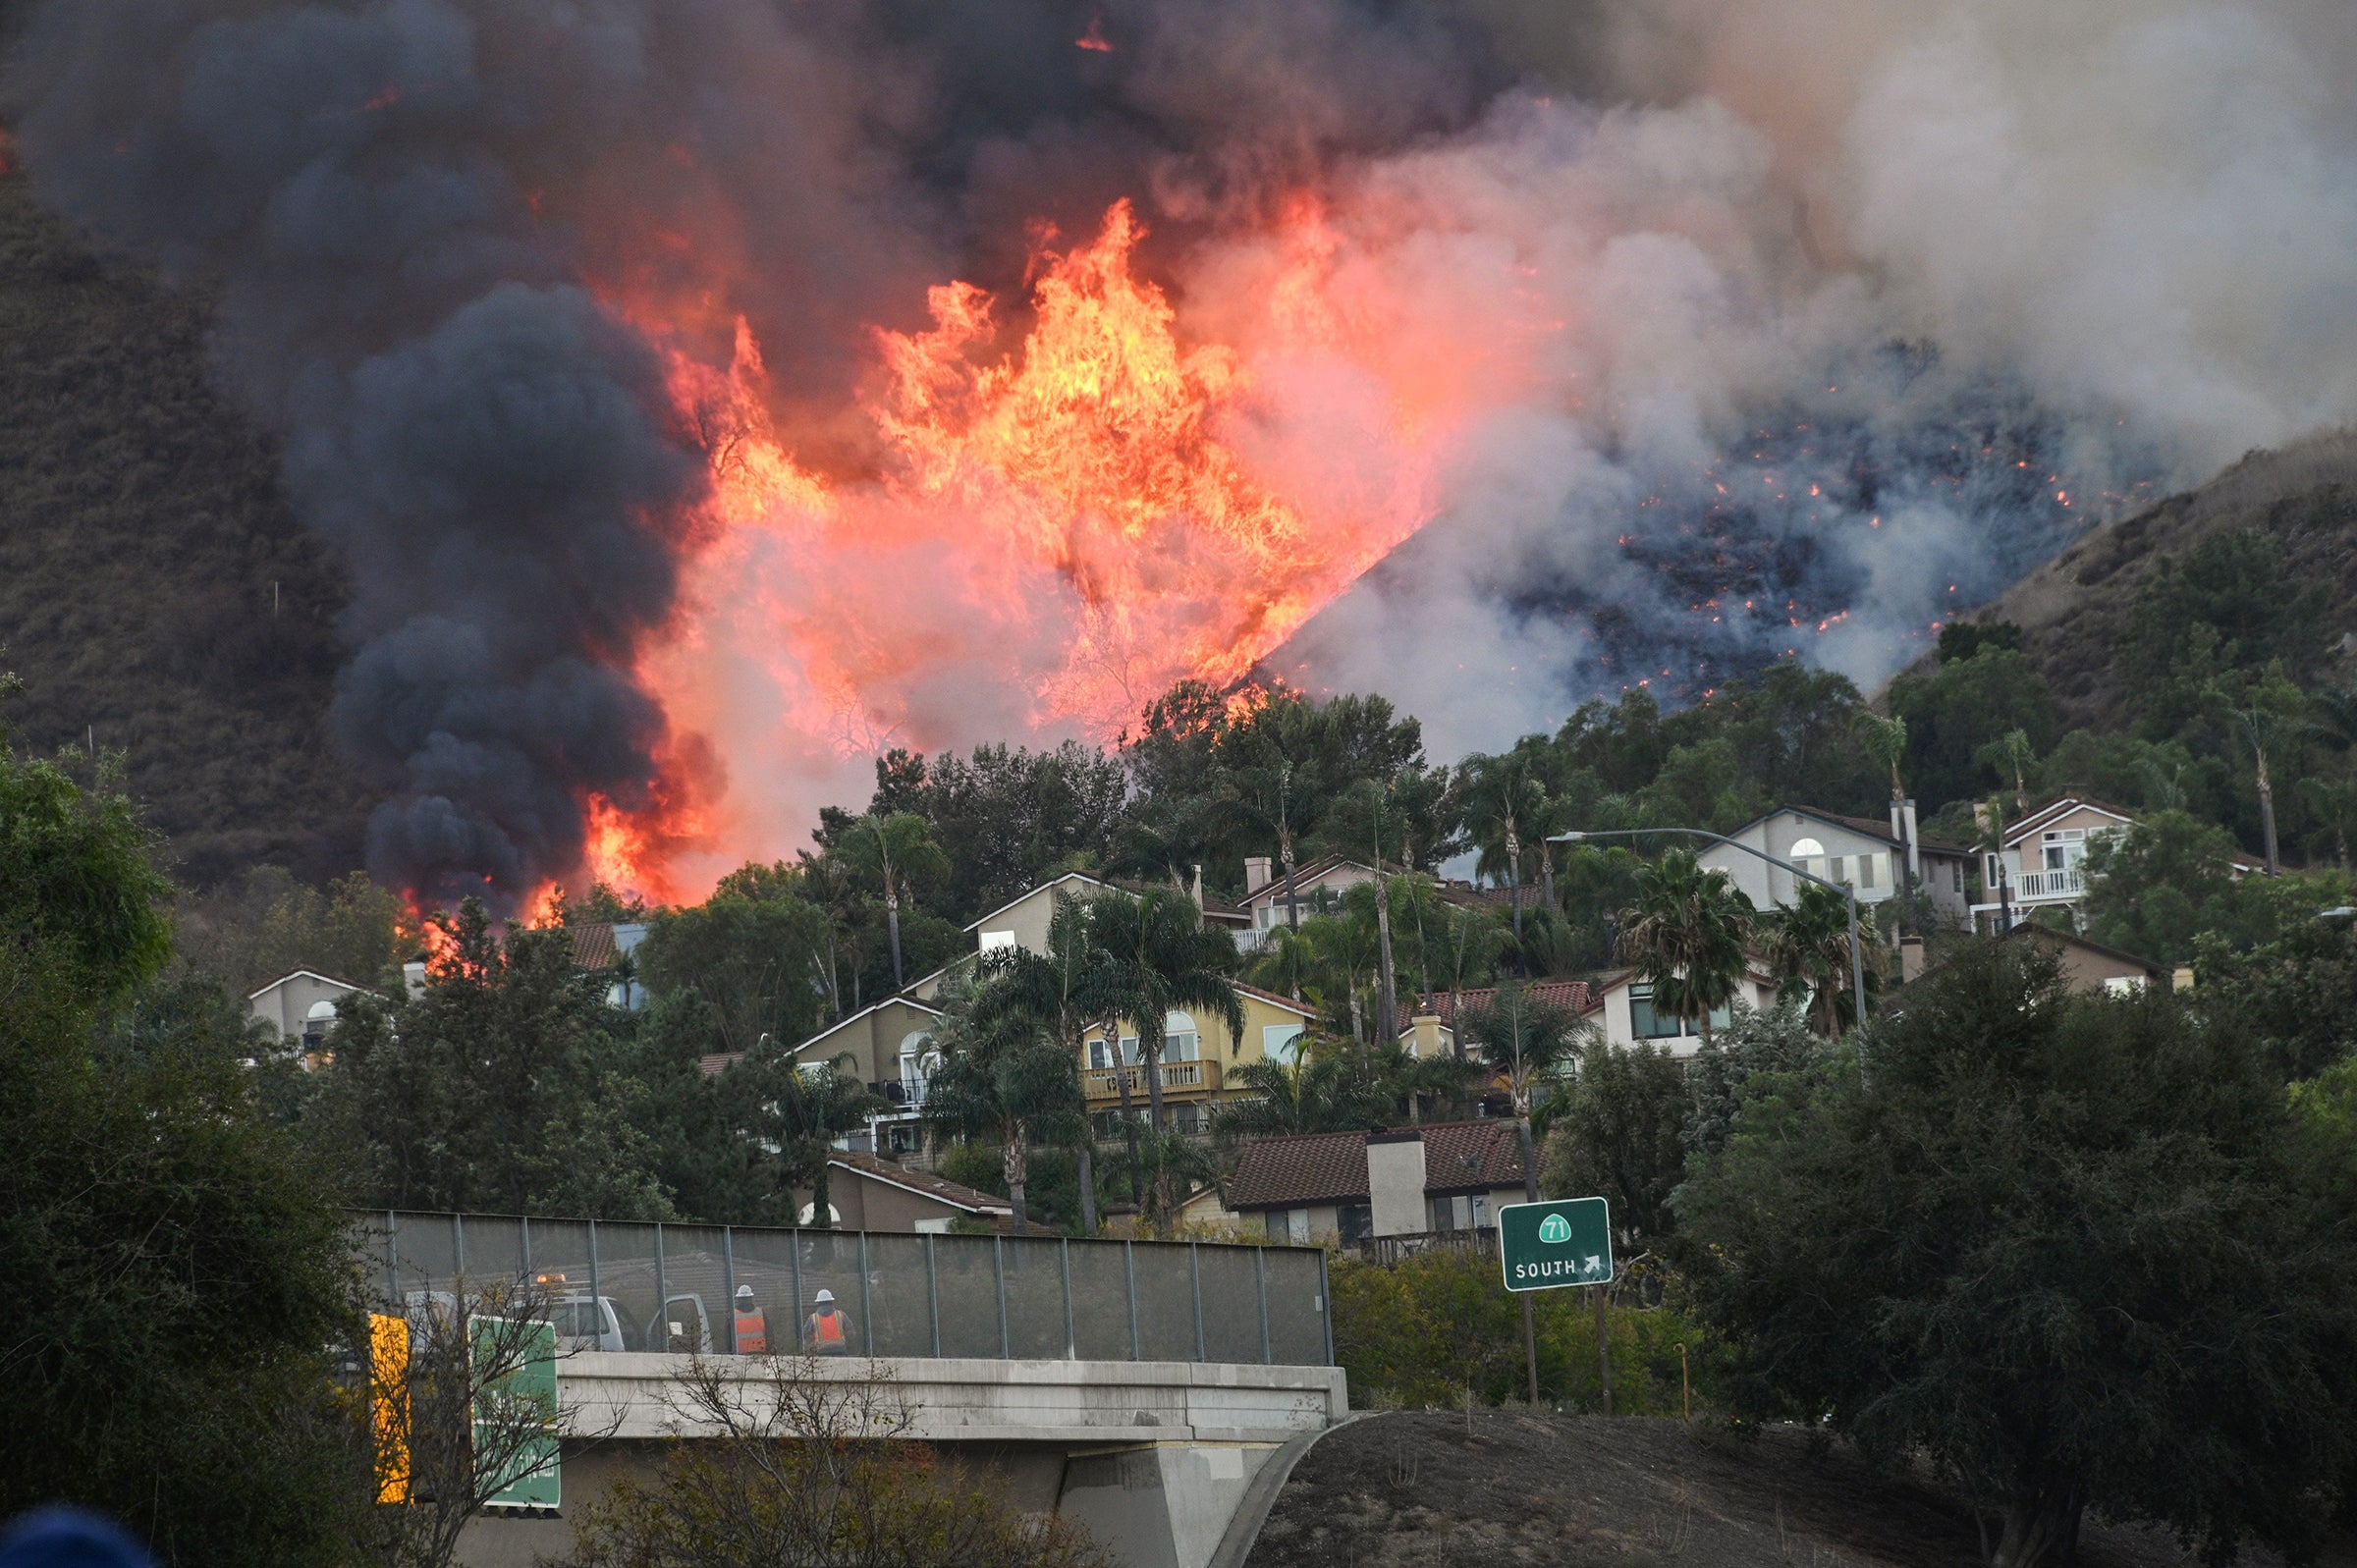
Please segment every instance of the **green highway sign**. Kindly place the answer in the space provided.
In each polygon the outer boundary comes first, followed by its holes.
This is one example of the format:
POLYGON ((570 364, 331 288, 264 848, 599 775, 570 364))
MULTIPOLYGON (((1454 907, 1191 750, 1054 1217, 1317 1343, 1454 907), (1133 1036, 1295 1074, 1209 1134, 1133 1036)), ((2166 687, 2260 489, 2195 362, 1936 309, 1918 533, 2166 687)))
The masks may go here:
POLYGON ((1502 1267, 1507 1290, 1523 1291, 1610 1283, 1615 1276, 1608 1204, 1602 1196, 1508 1205, 1497 1210, 1502 1267))

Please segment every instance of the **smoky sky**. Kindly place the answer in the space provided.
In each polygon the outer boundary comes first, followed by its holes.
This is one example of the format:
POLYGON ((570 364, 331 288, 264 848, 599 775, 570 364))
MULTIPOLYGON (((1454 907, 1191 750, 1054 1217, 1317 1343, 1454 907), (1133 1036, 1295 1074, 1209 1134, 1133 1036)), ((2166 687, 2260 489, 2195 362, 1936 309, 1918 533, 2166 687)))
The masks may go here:
POLYGON ((1458 444, 1424 533, 1270 661, 1311 686, 1375 686, 1425 714, 1438 745, 1498 744, 1585 695, 1665 669, 1679 691, 1794 652, 1872 678, 1944 614, 1991 595, 2096 514, 2237 454, 2357 413, 2357 136, 2340 74, 2357 50, 2331 0, 2093 0, 2062 18, 2029 0, 1925 6, 1865 0, 1379 3, 1375 0, 44 0, 12 46, 0 96, 39 193, 113 248, 216 297, 220 375, 286 443, 288 491, 350 566, 354 587, 334 730, 379 789, 370 869, 428 899, 487 889, 504 901, 580 868, 590 795, 638 810, 685 745, 636 669, 680 613, 682 564, 696 548, 710 444, 666 390, 677 359, 725 365, 734 318, 749 323, 803 461, 850 476, 878 461, 854 401, 880 330, 922 328, 927 286, 958 276, 1017 299, 1042 230, 1085 236, 1116 198, 1138 200, 1151 228, 1140 262, 1184 296, 1190 258, 1306 186, 1347 181, 1446 208, 1425 248, 1489 237, 1576 260, 1590 357, 1458 444), (674 327, 662 343, 628 325, 616 299, 648 301, 674 327))

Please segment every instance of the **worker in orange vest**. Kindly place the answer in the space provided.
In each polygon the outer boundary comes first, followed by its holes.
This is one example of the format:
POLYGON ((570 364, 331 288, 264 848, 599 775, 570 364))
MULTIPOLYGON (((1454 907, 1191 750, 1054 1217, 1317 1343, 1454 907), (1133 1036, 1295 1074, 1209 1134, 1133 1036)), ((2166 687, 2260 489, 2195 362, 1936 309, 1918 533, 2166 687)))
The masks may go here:
POLYGON ((816 1355, 839 1355, 848 1353, 849 1316, 836 1307, 833 1291, 823 1288, 817 1292, 814 1302, 815 1310, 805 1320, 805 1341, 809 1350, 816 1355))
POLYGON ((740 1285, 735 1292, 735 1343, 738 1354, 764 1354, 768 1350, 765 1312, 755 1304, 753 1292, 749 1285, 740 1285))

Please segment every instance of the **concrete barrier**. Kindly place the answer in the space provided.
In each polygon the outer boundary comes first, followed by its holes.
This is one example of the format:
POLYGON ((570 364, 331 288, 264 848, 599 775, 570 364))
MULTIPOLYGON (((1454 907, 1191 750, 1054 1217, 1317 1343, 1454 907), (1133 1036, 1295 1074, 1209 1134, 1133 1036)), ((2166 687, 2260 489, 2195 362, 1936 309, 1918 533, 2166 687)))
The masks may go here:
MULTIPOLYGON (((935 1444, 955 1466, 990 1475, 995 1489, 1018 1507, 1059 1512, 1083 1526, 1130 1568, 1207 1568, 1262 1467, 1292 1439, 1325 1430, 1347 1415, 1346 1382, 1340 1368, 1184 1362, 927 1359, 818 1361, 811 1376, 849 1383, 875 1381, 896 1393, 913 1420, 906 1436, 935 1444)), ((460 1558, 471 1568, 520 1568, 541 1556, 561 1561, 571 1548, 575 1516, 621 1478, 650 1478, 666 1440, 695 1440, 699 1431, 680 1411, 675 1379, 691 1358, 642 1353, 583 1353, 567 1357, 560 1368, 561 1396, 581 1431, 612 1433, 596 1445, 567 1445, 564 1509, 560 1518, 480 1520, 468 1529, 460 1558)), ((721 1358, 711 1365, 756 1383, 767 1370, 757 1359, 721 1358)))

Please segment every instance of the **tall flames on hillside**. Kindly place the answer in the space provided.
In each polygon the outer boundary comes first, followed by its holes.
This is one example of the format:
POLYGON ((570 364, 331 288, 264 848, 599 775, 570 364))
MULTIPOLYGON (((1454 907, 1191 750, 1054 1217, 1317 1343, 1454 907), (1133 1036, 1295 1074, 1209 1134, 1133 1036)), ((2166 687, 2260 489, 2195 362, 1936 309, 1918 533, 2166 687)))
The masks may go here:
MULTIPOLYGON (((1143 228, 1127 200, 1115 202, 1092 239, 1063 248, 1046 233, 1034 247, 1030 298, 1012 303, 959 280, 930 289, 928 329, 873 333, 875 369, 861 411, 875 434, 874 471, 845 479, 820 476, 772 408, 761 343, 740 317, 725 368, 671 348, 669 385, 681 419, 709 450, 712 482, 677 621, 635 672, 671 717, 675 739, 658 794, 636 812, 589 797, 587 873, 659 899, 685 896, 760 847, 746 826, 759 779, 723 777, 713 738, 738 762, 767 754, 806 768, 899 744, 929 747, 978 734, 971 703, 1000 699, 1006 731, 1114 739, 1153 696, 1183 677, 1229 687, 1421 524, 1434 443, 1436 385, 1398 396, 1359 375, 1347 450, 1318 450, 1319 367, 1355 350, 1352 312, 1331 276, 1339 243, 1314 200, 1289 203, 1212 314, 1242 325, 1253 350, 1186 332, 1170 293, 1136 264, 1143 228)), ((607 302, 658 344, 673 337, 662 315, 621 293, 607 302)))

